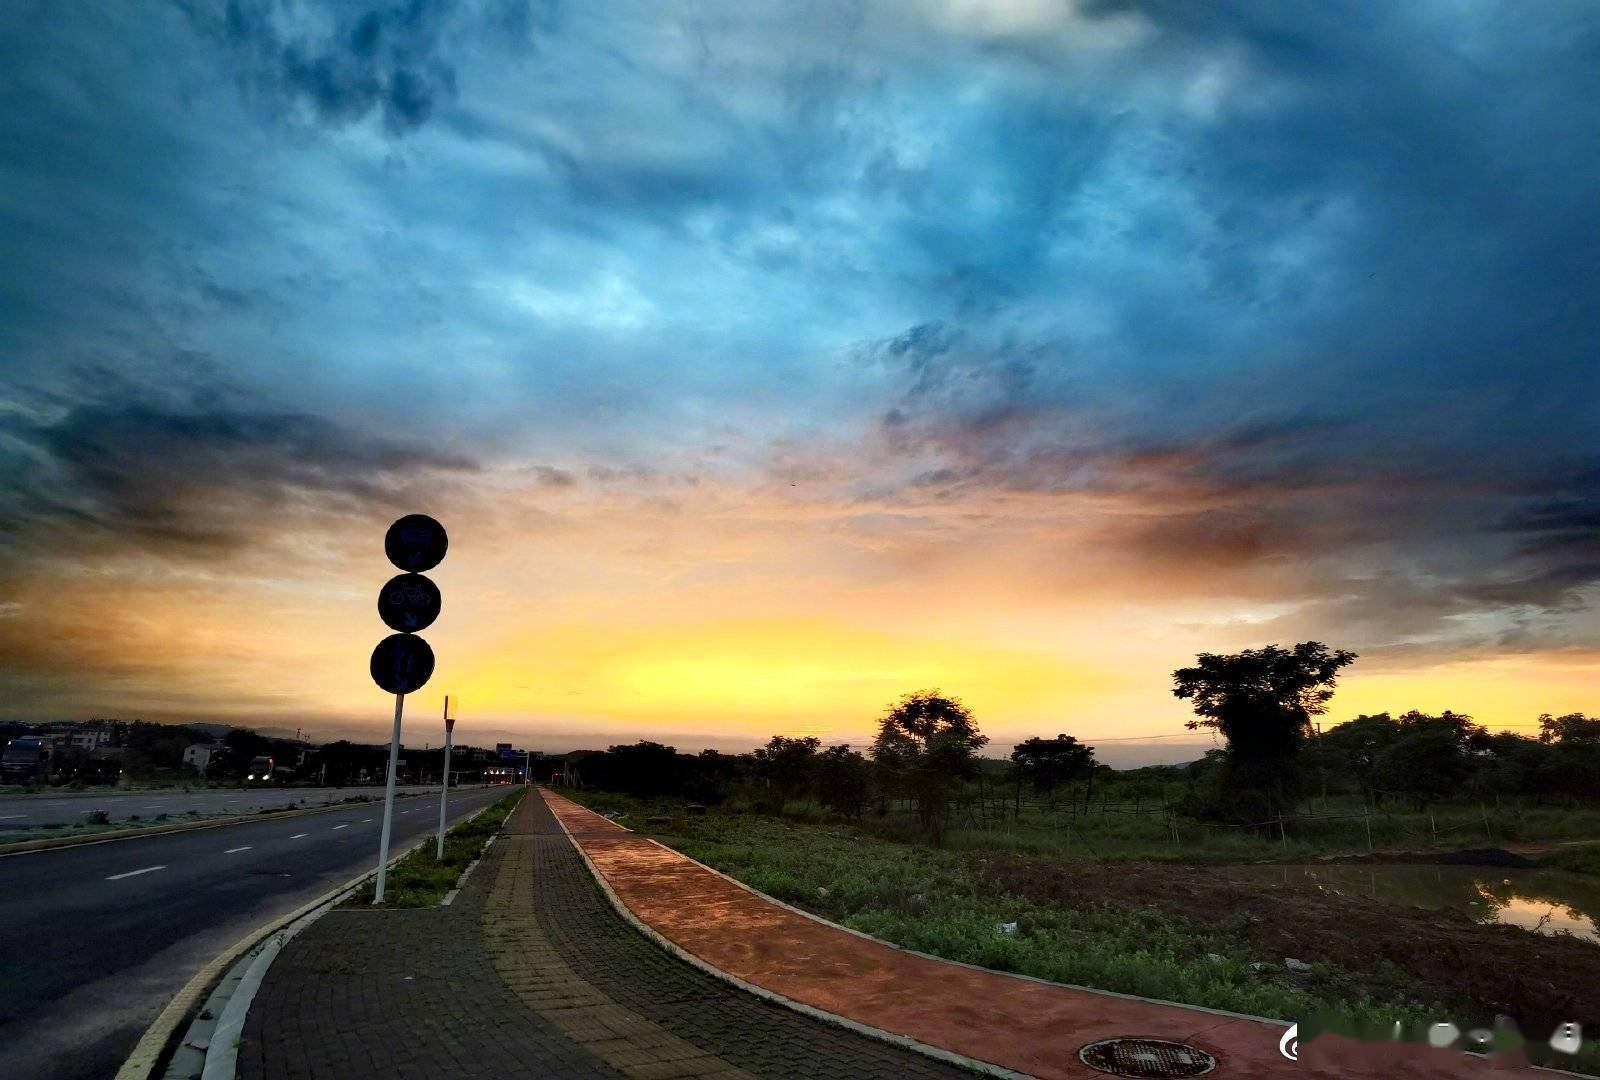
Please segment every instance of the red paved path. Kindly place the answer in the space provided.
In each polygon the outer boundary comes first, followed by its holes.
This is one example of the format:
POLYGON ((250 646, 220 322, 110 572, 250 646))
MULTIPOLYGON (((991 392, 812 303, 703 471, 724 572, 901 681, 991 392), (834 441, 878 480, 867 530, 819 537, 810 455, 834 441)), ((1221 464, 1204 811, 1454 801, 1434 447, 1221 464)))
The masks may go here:
POLYGON ((619 899, 641 921, 691 955, 746 982, 829 1013, 1041 1079, 1103 1076, 1080 1063, 1076 1053, 1086 1042, 1117 1036, 1158 1037, 1200 1046, 1220 1059, 1214 1077, 1346 1078, 1552 1076, 1506 1062, 1488 1065, 1455 1053, 1407 1044, 1373 1045, 1326 1035, 1305 1046, 1297 1063, 1283 1058, 1278 1051, 1281 1024, 1225 1016, 1181 1006, 1134 1000, 972 969, 904 952, 799 914, 769 900, 675 852, 547 790, 540 790, 549 806, 619 899))

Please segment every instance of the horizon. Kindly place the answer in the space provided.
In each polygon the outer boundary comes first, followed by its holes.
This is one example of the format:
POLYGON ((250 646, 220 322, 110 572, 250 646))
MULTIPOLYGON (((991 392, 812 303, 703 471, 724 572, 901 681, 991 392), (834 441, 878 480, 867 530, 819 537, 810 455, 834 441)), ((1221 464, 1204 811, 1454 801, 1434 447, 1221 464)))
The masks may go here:
POLYGON ((684 749, 759 744, 775 732, 861 746, 899 695, 935 686, 966 701, 995 748, 1062 731, 1103 747, 1102 760, 1148 764, 1198 746, 1170 674, 1199 654, 1315 640, 1356 652, 1324 723, 1379 712, 1464 712, 1491 729, 1533 733, 1539 714, 1600 713, 1600 449, 1600 307, 1600 115, 1588 103, 1600 7, 1557 3, 1512 14, 1440 4, 1308 12, 977 0, 704 13, 696 4, 584 9, 491 4, 326 8, 306 0, 238 0, 224 17, 200 5, 67 7, 45 19, 0 15, 5 45, 0 267, 0 516, 9 554, 0 569, 1 718, 79 719, 106 713, 386 737, 393 704, 368 678, 388 523, 422 511, 449 529, 433 680, 406 711, 409 742, 449 692, 490 743, 651 739, 684 749))

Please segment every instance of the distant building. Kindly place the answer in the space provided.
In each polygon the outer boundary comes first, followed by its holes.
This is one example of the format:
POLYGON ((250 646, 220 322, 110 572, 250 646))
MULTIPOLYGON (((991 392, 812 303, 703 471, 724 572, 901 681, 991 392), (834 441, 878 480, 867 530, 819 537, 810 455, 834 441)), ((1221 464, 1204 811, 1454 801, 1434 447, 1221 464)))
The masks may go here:
POLYGON ((185 765, 193 765, 203 777, 213 765, 220 765, 228 756, 228 749, 225 745, 196 743, 189 746, 184 750, 182 759, 185 765))
POLYGON ((115 732, 109 725, 92 724, 79 726, 70 732, 70 744, 73 748, 91 752, 113 745, 115 732))

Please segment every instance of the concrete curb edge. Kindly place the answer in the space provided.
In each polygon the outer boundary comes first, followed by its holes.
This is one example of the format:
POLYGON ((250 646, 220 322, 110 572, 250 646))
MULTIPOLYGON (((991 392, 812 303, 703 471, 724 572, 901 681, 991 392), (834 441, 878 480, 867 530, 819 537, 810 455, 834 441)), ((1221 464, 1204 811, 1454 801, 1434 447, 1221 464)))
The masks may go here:
POLYGON ((720 980, 757 997, 816 1019, 901 1048, 987 1075, 1012 1080, 1034 1080, 1032 1076, 914 1040, 903 1035, 870 1026, 814 1007, 745 981, 703 960, 679 946, 642 921, 623 903, 559 816, 555 815, 558 824, 614 909, 632 926, 647 938, 682 961, 720 980))
MULTIPOLYGON (((688 861, 754 895, 815 922, 904 953, 976 971, 1098 995, 1178 1008, 1232 1019, 1252 1021, 1287 1028, 1292 1022, 1047 980, 1022 973, 999 971, 906 948, 829 920, 771 896, 669 846, 606 817, 608 822, 688 861)), ((981 1062, 967 1061, 945 1051, 894 1035, 810 1007, 748 984, 699 960, 642 923, 623 905, 558 816, 558 821, 615 908, 643 933, 694 966, 756 994, 800 1011, 922 1052, 995 1075, 1016 1077, 1026 1075, 1010 1072, 981 1062)), ((1528 1069, 1583 1080, 1600 1080, 1600 1075, 1578 1073, 1546 1066, 1529 1064, 1528 1069)), ((566 799, 588 812, 603 816, 572 799, 566 799)), ((552 794, 565 797, 552 789, 552 794)))
MULTIPOLYGON (((319 917, 334 905, 376 873, 375 866, 285 915, 273 918, 253 929, 232 946, 220 953, 191 978, 173 997, 142 1036, 115 1075, 115 1080, 150 1080, 182 1023, 201 1003, 211 987, 225 976, 234 963, 269 936, 314 913, 319 917)), ((391 867, 421 846, 436 839, 435 834, 427 833, 388 860, 391 867)), ((492 802, 456 824, 463 824, 493 806, 492 802)))

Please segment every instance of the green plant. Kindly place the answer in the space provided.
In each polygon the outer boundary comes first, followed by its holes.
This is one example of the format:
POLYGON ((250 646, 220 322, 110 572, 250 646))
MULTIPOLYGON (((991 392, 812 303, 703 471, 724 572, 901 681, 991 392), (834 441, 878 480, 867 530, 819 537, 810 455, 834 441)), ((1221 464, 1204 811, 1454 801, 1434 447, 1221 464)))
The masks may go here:
MULTIPOLYGON (((437 859, 434 844, 424 843, 389 868, 386 876, 384 905, 388 908, 413 908, 434 906, 455 886, 461 875, 481 853, 486 842, 499 831, 525 793, 519 790, 497 802, 471 819, 447 831, 443 859, 437 859)), ((371 905, 376 883, 370 879, 361 885, 345 906, 371 905)))

